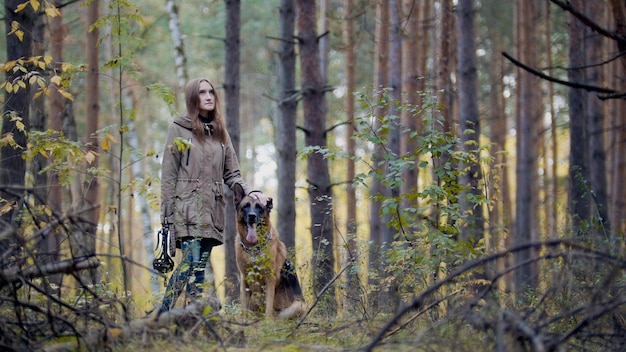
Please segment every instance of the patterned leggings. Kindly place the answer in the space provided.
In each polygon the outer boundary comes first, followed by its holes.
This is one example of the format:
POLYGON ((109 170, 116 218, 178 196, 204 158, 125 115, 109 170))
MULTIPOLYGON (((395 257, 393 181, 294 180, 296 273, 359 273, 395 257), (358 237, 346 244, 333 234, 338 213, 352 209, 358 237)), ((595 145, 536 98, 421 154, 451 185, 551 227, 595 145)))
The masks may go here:
POLYGON ((170 278, 167 286, 162 304, 158 314, 169 310, 175 305, 185 285, 187 295, 193 298, 199 298, 203 291, 203 286, 205 278, 205 269, 209 259, 212 248, 220 243, 212 239, 186 237, 182 239, 182 260, 176 268, 170 278))

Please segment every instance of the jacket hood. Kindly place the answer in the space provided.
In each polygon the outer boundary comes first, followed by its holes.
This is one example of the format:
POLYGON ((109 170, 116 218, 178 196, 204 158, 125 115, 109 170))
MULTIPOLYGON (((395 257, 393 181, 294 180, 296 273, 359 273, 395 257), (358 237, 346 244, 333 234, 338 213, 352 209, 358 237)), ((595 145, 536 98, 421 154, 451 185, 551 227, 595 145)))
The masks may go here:
POLYGON ((192 122, 190 117, 186 115, 182 116, 181 116, 175 119, 174 122, 181 126, 190 130, 192 129, 192 122))

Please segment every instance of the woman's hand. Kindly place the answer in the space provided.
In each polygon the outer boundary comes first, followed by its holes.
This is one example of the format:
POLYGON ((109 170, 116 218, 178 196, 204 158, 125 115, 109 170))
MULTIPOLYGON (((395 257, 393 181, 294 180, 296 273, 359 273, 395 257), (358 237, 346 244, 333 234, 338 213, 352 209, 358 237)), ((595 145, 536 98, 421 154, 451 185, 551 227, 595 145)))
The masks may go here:
POLYGON ((265 194, 260 191, 254 191, 249 193, 249 196, 257 199, 261 203, 265 206, 267 204, 268 198, 265 194))

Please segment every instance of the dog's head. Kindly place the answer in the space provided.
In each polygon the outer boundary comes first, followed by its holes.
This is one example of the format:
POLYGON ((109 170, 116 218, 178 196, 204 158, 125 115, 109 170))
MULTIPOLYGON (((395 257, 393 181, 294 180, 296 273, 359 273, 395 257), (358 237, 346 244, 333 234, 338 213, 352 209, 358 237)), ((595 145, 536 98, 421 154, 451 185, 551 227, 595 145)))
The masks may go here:
POLYGON ((270 213, 273 207, 273 203, 272 198, 268 198, 267 203, 263 205, 257 198, 247 195, 245 195, 242 188, 238 185, 235 188, 235 197, 237 224, 239 231, 241 237, 245 236, 245 241, 253 246, 259 242, 259 235, 266 233, 268 229, 270 213))

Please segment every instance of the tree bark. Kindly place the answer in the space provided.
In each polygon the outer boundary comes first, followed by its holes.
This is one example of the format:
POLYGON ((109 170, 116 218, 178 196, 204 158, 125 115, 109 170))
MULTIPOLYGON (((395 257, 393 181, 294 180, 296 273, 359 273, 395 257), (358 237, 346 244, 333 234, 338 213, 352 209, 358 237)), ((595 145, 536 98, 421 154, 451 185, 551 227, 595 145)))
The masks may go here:
MULTIPOLYGON (((298 35, 300 43, 300 57, 302 73, 302 88, 305 135, 305 145, 311 147, 327 147, 326 125, 325 96, 324 83, 320 74, 319 51, 319 45, 316 28, 316 14, 315 1, 307 0, 298 0, 298 35)), ((313 152, 307 157, 307 176, 311 218, 311 234, 314 254, 313 263, 313 284, 314 292, 318 293, 333 278, 334 266, 334 229, 332 199, 332 191, 327 161, 321 153, 313 152)), ((334 286, 327 291, 325 300, 330 312, 335 311, 334 286)))
MULTIPOLYGON (((98 43, 99 37, 99 31, 97 28, 89 29, 99 18, 99 0, 93 0, 87 8, 87 17, 85 55, 88 68, 86 76, 86 100, 87 106, 86 115, 87 121, 86 132, 86 138, 89 142, 89 151, 100 154, 98 134, 100 106, 99 99, 99 47, 98 43)), ((96 250, 95 240, 99 218, 100 187, 98 177, 85 178, 85 185, 84 183, 85 195, 84 204, 80 204, 80 208, 85 207, 92 209, 86 214, 88 221, 80 240, 80 250, 76 254, 80 256, 89 256, 95 254, 96 250)), ((89 167, 96 168, 99 166, 99 159, 97 156, 89 167)), ((91 282, 95 283, 97 279, 95 272, 92 272, 91 282)))
MULTIPOLYGON (((227 127, 238 159, 240 154, 240 73, 240 42, 241 20, 241 0, 226 0, 226 46, 224 91, 225 97, 227 127)), ((235 240, 237 231, 236 227, 234 199, 233 193, 226 188, 225 193, 226 202, 225 253, 226 268, 225 283, 227 300, 232 297, 237 297, 239 292, 236 279, 238 275, 235 253, 235 240)))
MULTIPOLYGON (((4 105, 2 111, 2 138, 10 133, 18 147, 5 146, 0 149, 0 185, 8 185, 23 186, 25 181, 26 164, 21 154, 27 145, 27 133, 29 129, 29 81, 24 77, 25 73, 19 71, 6 72, 6 81, 15 83, 19 80, 23 80, 27 88, 5 93, 4 105), (6 118, 7 115, 19 117, 24 125, 23 131, 18 128, 18 121, 6 118)), ((19 12, 13 11, 24 1, 18 0, 5 0, 5 23, 6 33, 11 33, 13 21, 19 23, 24 35, 21 41, 16 34, 6 36, 6 61, 29 58, 32 56, 32 32, 35 21, 35 15, 30 6, 19 12)), ((8 212, 0 218, 0 230, 13 221, 16 212, 8 212)), ((20 198, 1 192, 0 196, 10 203, 18 202, 20 198)))
MULTIPOLYGON (((380 123, 379 119, 384 115, 384 110, 381 105, 376 103, 382 98, 382 89, 387 86, 388 73, 387 69, 389 25, 388 7, 384 5, 382 1, 378 1, 376 9, 375 55, 374 56, 375 62, 373 82, 376 105, 374 111, 374 130, 380 129, 380 123)), ((372 159, 372 164, 375 169, 371 179, 370 192, 370 200, 371 198, 369 225, 371 247, 369 255, 369 265, 370 271, 376 271, 381 269, 382 261, 380 260, 383 247, 383 228, 386 224, 382 224, 381 214, 382 204, 377 198, 383 195, 384 191, 382 183, 379 178, 378 165, 380 161, 384 160, 383 156, 384 148, 379 144, 375 144, 372 159)), ((369 280, 370 286, 375 287, 380 283, 375 275, 370 275, 369 280)), ((379 303, 378 298, 371 301, 374 305, 379 303)))
MULTIPOLYGON (((605 133, 603 102, 595 94, 586 92, 586 114, 588 133, 588 142, 589 178, 589 186, 593 196, 592 202, 594 211, 591 215, 594 224, 592 232, 596 240, 603 242, 605 235, 611 233, 608 213, 607 190, 605 133)), ((603 61, 603 55, 604 37, 596 33, 587 27, 585 31, 585 45, 586 63, 597 63, 603 61)), ((590 85, 600 86, 604 85, 604 79, 601 67, 596 65, 587 68, 585 74, 585 82, 590 85)), ((596 1, 591 2, 587 1, 584 3, 586 16, 601 24, 603 5, 596 1)))
MULTIPOLYGON (((347 143, 347 151, 348 155, 352 156, 356 155, 356 144, 353 137, 355 132, 354 123, 355 97, 354 99, 356 66, 355 43, 354 36, 355 32, 354 28, 355 24, 353 9, 353 0, 344 0, 344 29, 343 38, 345 46, 345 62, 346 90, 347 94, 344 102, 347 122, 345 136, 347 143)), ((346 188, 346 218, 347 252, 346 261, 359 266, 358 258, 357 223, 356 200, 356 193, 353 181, 355 177, 355 162, 351 159, 346 159, 346 178, 348 181, 346 188)), ((347 293, 348 301, 344 306, 351 307, 351 298, 357 299, 359 295, 358 286, 357 270, 348 270, 347 275, 347 293)))
MULTIPOLYGON (((514 240, 514 245, 521 245, 537 240, 537 235, 535 226, 537 213, 536 186, 536 151, 534 130, 535 118, 534 109, 538 103, 534 98, 534 93, 539 83, 528 72, 520 71, 519 116, 516 131, 516 153, 517 157, 516 166, 516 210, 514 240)), ((522 57, 532 63, 536 62, 534 48, 536 44, 533 34, 535 29, 534 22, 534 6, 532 0, 521 0, 521 6, 517 9, 521 16, 520 31, 518 39, 522 57)), ((522 266, 516 271, 515 284, 518 291, 527 286, 533 288, 537 286, 536 266, 528 264, 522 266)), ((519 253, 515 259, 517 265, 533 257, 534 251, 528 250, 519 253)))
POLYGON ((461 184, 469 187, 468 192, 460 197, 461 213, 468 213, 467 226, 461 230, 460 239, 476 243, 484 234, 484 222, 482 202, 469 199, 474 196, 478 200, 485 195, 481 190, 481 183, 482 179, 479 154, 481 130, 478 107, 478 88, 476 60, 475 27, 475 0, 459 0, 457 7, 458 25, 458 69, 459 113, 459 124, 461 129, 459 133, 463 150, 467 153, 473 154, 477 157, 467 164, 468 173, 460 178, 461 184))
POLYGON ((169 16, 169 24, 170 34, 174 47, 175 66, 179 92, 182 92, 188 80, 187 67, 186 63, 187 63, 184 46, 183 34, 180 27, 181 27, 178 14, 179 14, 178 7, 175 0, 166 0, 166 10, 169 16))
MULTIPOLYGON (((410 132, 420 132, 422 115, 417 114, 422 102, 419 94, 424 91, 425 62, 428 56, 428 47, 427 32, 422 27, 423 13, 429 9, 430 1, 424 1, 420 7, 411 0, 402 0, 403 12, 402 17, 406 19, 404 36, 402 42, 402 92, 405 97, 405 106, 402 110, 401 117, 402 123, 410 132), (416 111, 407 106, 416 107, 416 111)), ((415 195, 418 191, 418 167, 406 168, 403 172, 404 181, 402 185, 401 194, 408 194, 415 195)), ((410 133, 401 133, 401 153, 404 155, 408 153, 414 153, 417 147, 417 137, 410 138, 410 133)), ((418 207, 418 202, 403 196, 403 209, 418 207)), ((410 224, 416 222, 410 219, 408 228, 411 228, 410 224)), ((418 155, 414 161, 418 164, 418 155)))
MULTIPOLYGON (((581 228, 590 216, 589 199, 586 195, 586 184, 588 169, 586 158, 587 152, 587 128, 584 116, 585 106, 585 93, 582 89, 570 88, 568 95, 568 102, 570 117, 570 154, 569 187, 569 207, 574 232, 580 234, 581 228)), ((568 15, 569 46, 569 61, 568 80, 574 82, 584 82, 584 73, 582 69, 585 63, 584 58, 584 26, 572 15, 568 15)), ((575 0, 570 3, 577 8, 582 8, 583 0, 575 0)))
POLYGON ((280 220, 277 224, 277 229, 283 241, 289 250, 295 248, 295 225, 296 211, 295 207, 296 157, 297 146, 296 142, 297 92, 295 86, 296 65, 295 42, 294 38, 296 13, 295 0, 281 0, 280 7, 280 59, 278 64, 280 92, 278 123, 276 125, 276 144, 278 155, 277 166, 278 182, 279 186, 277 192, 278 198, 277 213, 280 220))

